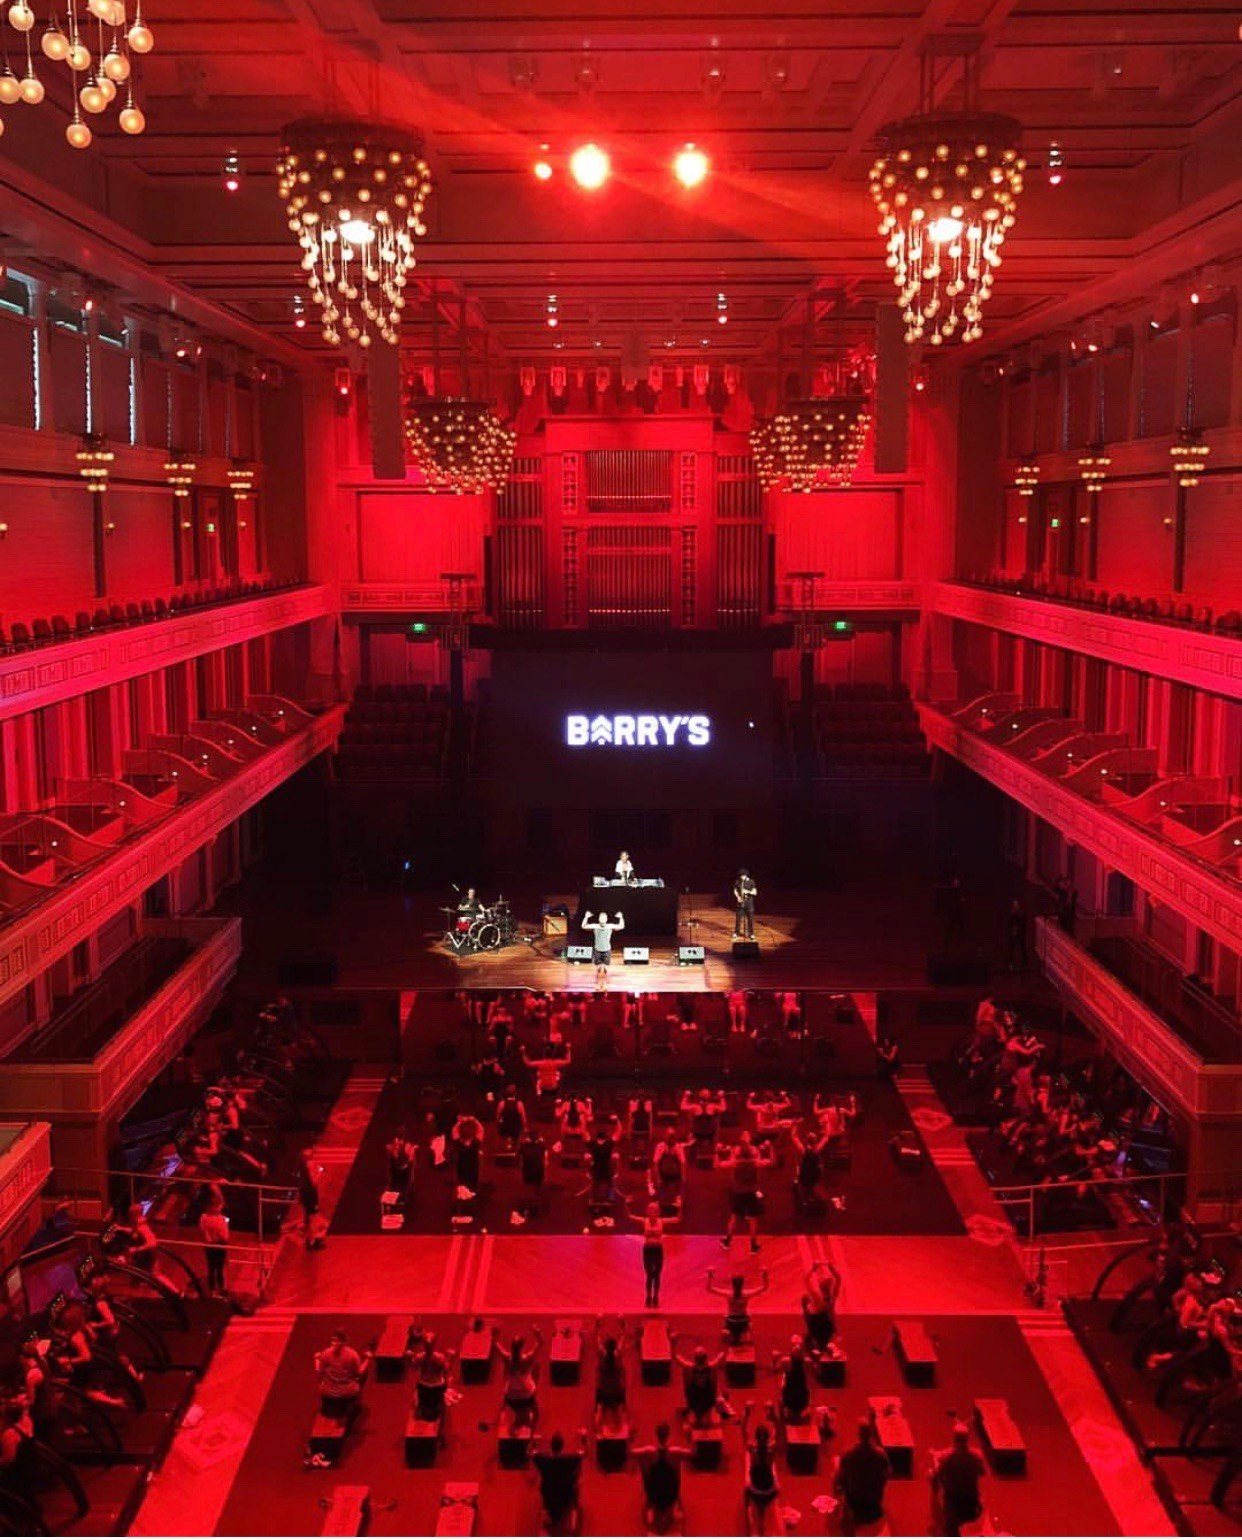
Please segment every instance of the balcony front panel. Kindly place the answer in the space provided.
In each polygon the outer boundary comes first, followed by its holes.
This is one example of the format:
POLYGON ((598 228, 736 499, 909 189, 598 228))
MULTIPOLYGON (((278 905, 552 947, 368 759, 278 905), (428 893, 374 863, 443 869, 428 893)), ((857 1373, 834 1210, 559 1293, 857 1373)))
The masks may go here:
POLYGON ((1003 593, 970 585, 942 581, 932 588, 932 602, 935 612, 1140 671, 1234 699, 1242 699, 1242 640, 1180 626, 1114 615, 1059 600, 1003 593))
POLYGON ((47 1122, 31 1122, 19 1126, 0 1124, 0 1263, 7 1267, 14 1260, 25 1239, 25 1231, 14 1234, 14 1226, 19 1217, 37 1198, 48 1180, 51 1170, 50 1127, 47 1122))
POLYGON ((1075 1012, 1096 1029, 1119 1060, 1158 1098, 1172 1100, 1181 1110, 1196 1118, 1242 1118, 1242 1066, 1206 1064, 1157 1013, 1147 1006, 1093 956, 1048 918, 1036 919, 1036 949, 1052 982, 1067 996, 1075 1012))
POLYGON ((166 819, 144 830, 0 932, 0 1002, 9 999, 126 905, 135 904, 146 889, 183 863, 193 852, 208 843, 293 774, 336 743, 343 725, 346 707, 334 706, 226 781, 174 810, 166 819))
POLYGON ((476 582, 465 582, 454 597, 447 583, 433 582, 408 582, 402 583, 360 582, 341 585, 339 592, 340 611, 347 616, 399 617, 409 615, 440 614, 449 615, 452 611, 454 598, 459 610, 469 614, 478 613, 483 601, 482 585, 476 582))
POLYGON ((917 703, 921 724, 930 746, 946 752, 1064 834, 1070 841, 1091 851, 1111 869, 1121 872, 1153 897, 1166 904, 1234 950, 1242 949, 1242 886, 1162 842, 1158 838, 1068 787, 1065 783, 997 747, 932 705, 917 703))
MULTIPOLYGON (((861 611, 901 612, 918 613, 922 588, 920 583, 902 579, 876 579, 834 580, 818 579, 814 586, 812 612, 816 614, 861 611)), ((778 583, 777 607, 780 612, 800 612, 804 609, 805 591, 801 580, 785 576, 778 583)))
POLYGON ((160 922, 145 927, 149 933, 181 935, 195 947, 185 961, 124 1024, 94 1059, 83 1062, 7 1062, 0 1078, 0 1112, 76 1119, 101 1116, 134 1100, 135 1088, 156 1076, 204 1020, 238 965, 241 953, 241 920, 231 918, 160 922))
POLYGON ((58 702, 332 613, 332 590, 320 584, 188 611, 173 618, 116 628, 0 657, 0 721, 58 702))

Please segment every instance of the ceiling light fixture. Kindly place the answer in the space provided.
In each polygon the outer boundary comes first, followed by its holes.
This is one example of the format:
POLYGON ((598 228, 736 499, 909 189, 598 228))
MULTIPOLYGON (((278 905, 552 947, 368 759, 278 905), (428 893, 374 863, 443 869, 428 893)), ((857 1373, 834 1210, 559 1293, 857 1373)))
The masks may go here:
POLYGON ((1201 431, 1191 426, 1179 429, 1169 452, 1172 466, 1180 488, 1189 489, 1198 485, 1200 475, 1210 454, 1210 447, 1203 439, 1201 431))
POLYGON ((1047 165, 1048 181, 1050 185, 1055 187, 1062 184, 1064 172, 1064 155, 1058 143, 1054 140, 1049 147, 1047 165))
POLYGON ((1019 152, 1020 126, 1014 119, 978 112, 978 53, 963 56, 963 109, 955 114, 936 110, 934 96, 936 70, 941 61, 930 47, 921 58, 920 110, 916 115, 888 125, 879 133, 880 150, 870 172, 871 193, 882 218, 878 229, 887 241, 887 261, 899 293, 908 343, 970 342, 982 335, 981 316, 1001 261, 1001 248, 1014 223, 1026 164, 1019 152))
POLYGON ((304 119, 286 128, 278 167, 279 187, 290 229, 303 249, 302 265, 312 298, 320 308, 323 339, 334 347, 350 341, 365 349, 376 340, 397 344, 406 283, 415 263, 415 240, 427 233, 422 216, 433 185, 419 135, 396 128, 304 119))
POLYGON ((569 159, 570 173, 581 188, 591 191, 598 190, 606 183, 612 170, 609 155, 592 141, 576 148, 569 159))
POLYGON ((224 188, 227 193, 233 194, 239 191, 242 179, 242 174, 238 156, 236 150, 229 150, 225 155, 222 167, 222 179, 224 188))
POLYGON ((1014 473, 1014 485, 1021 497, 1029 499, 1034 496, 1039 484, 1040 468, 1037 461, 1032 460, 1016 465, 1014 473))
POLYGON ((728 311, 728 299, 726 294, 722 291, 717 293, 716 302, 716 309, 717 313, 716 318, 719 324, 727 324, 729 318, 728 311))
POLYGON ((548 155, 550 146, 546 143, 542 143, 539 148, 540 152, 532 167, 533 173, 539 181, 549 181, 553 175, 553 167, 548 155))
MULTIPOLYGON (((152 52, 155 37, 142 19, 141 2, 136 7, 133 21, 126 31, 126 11, 122 0, 66 0, 62 10, 53 10, 39 39, 39 49, 46 61, 67 66, 72 75, 72 116, 64 131, 71 148, 86 149, 95 137, 83 114, 100 115, 118 98, 120 86, 126 86, 126 103, 117 117, 123 131, 130 135, 143 132, 146 118, 135 104, 132 56, 152 52), (94 55, 83 38, 97 34, 97 49, 94 55)), ((7 22, 23 39, 25 62, 21 78, 14 74, 6 56, 0 70, 0 105, 39 105, 47 98, 46 88, 36 72, 32 39, 37 18, 28 0, 14 0, 7 8, 7 22)))
POLYGON ((674 155, 673 170, 677 181, 686 189, 696 188, 704 182, 710 169, 710 163, 706 154, 692 143, 687 143, 674 155))
POLYGON ((110 470, 115 457, 114 452, 107 448, 105 439, 99 435, 87 434, 82 441, 82 448, 77 451, 75 457, 80 475, 91 493, 103 494, 107 489, 110 470))

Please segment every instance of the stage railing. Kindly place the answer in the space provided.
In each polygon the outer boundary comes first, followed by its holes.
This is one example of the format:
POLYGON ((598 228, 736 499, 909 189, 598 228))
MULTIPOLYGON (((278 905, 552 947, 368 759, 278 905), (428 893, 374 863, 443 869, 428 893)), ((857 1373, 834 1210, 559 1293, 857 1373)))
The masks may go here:
MULTIPOLYGON (((55 1200, 70 1214, 83 1234, 104 1229, 112 1217, 104 1211, 97 1193, 108 1190, 115 1212, 123 1214, 131 1203, 157 1204, 181 1190, 188 1200, 209 1185, 221 1190, 230 1220, 230 1241, 225 1248, 228 1262, 248 1269, 245 1275, 260 1296, 264 1294, 279 1245, 286 1228, 297 1193, 295 1185, 224 1180, 179 1173, 139 1172, 100 1168, 56 1166, 54 1174, 55 1200)), ((201 1262, 206 1245, 194 1230, 182 1235, 161 1222, 158 1212, 151 1216, 162 1249, 187 1262, 195 1257, 201 1262)))

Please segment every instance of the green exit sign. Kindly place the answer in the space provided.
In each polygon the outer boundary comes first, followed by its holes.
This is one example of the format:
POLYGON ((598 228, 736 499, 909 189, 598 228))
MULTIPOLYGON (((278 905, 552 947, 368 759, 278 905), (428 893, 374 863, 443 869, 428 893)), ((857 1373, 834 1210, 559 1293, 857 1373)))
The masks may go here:
POLYGON ((411 635, 420 636, 428 634, 429 630, 428 622, 417 621, 411 623, 409 629, 411 635))
POLYGON ((854 631, 854 627, 851 621, 843 619, 838 619, 831 622, 831 633, 836 637, 845 637, 852 636, 854 631))

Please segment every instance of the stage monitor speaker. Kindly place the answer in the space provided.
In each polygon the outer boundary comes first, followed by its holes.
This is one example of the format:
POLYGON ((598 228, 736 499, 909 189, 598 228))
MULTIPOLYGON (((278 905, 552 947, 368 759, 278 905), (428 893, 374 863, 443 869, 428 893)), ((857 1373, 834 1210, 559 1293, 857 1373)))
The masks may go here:
POLYGON ((682 945, 678 947, 677 962, 680 967, 692 966, 705 964, 705 948, 700 945, 682 945))
POLYGON ((334 986, 337 979, 337 963, 335 957, 328 956, 316 958, 286 958, 281 960, 278 966, 278 983, 281 987, 302 988, 325 988, 334 986))
POLYGON ((927 974, 929 982, 940 987, 959 986, 984 987, 988 984, 989 971, 982 958, 938 955, 928 957, 927 974))
POLYGON ((907 470, 910 369, 909 350, 905 340, 905 325, 901 312, 894 303, 878 306, 876 317, 876 349, 873 436, 874 467, 877 474, 903 475, 907 470))
POLYGON ((735 939, 732 943, 732 954, 735 959, 757 959, 760 954, 759 942, 752 939, 735 939))
POLYGON ((367 352, 368 397, 372 468, 374 478, 385 480, 404 480, 406 475, 403 434, 402 385, 399 347, 377 341, 367 352))
POLYGON ((650 948, 643 946, 625 946, 623 950, 623 962, 627 964, 646 965, 650 964, 650 948))
POLYGON ((593 955, 592 947, 577 944, 567 946, 564 953, 565 960, 570 963, 591 963, 593 955))

